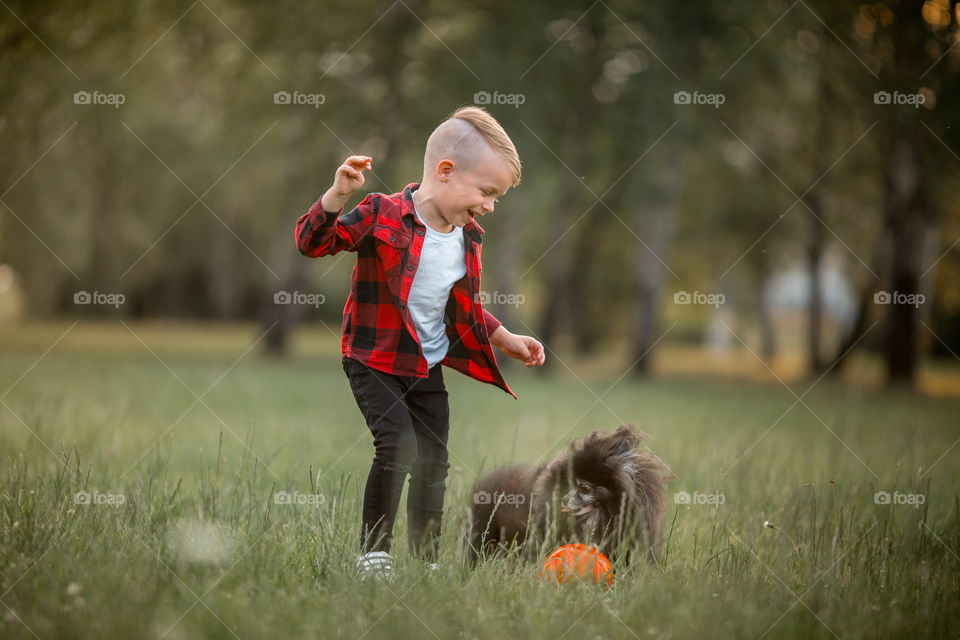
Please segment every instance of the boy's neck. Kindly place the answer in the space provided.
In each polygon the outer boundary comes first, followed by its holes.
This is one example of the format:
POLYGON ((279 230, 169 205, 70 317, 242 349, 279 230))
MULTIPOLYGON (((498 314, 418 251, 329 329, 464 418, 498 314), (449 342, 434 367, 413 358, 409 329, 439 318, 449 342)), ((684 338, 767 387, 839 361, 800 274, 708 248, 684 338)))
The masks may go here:
POLYGON ((454 226, 446 221, 440 214, 436 206, 434 205, 432 196, 422 186, 413 192, 413 198, 416 209, 425 223, 432 229, 441 233, 448 233, 454 230, 454 226))

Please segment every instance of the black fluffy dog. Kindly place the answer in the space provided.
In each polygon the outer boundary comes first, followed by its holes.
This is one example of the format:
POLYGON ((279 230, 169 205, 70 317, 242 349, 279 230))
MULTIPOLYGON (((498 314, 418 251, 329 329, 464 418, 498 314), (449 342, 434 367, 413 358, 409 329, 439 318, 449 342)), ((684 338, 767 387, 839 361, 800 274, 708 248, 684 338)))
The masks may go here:
POLYGON ((470 533, 468 553, 471 563, 491 547, 503 549, 516 545, 536 555, 544 543, 552 545, 578 542, 595 545, 612 560, 629 563, 633 552, 640 550, 651 562, 656 560, 666 508, 666 485, 673 476, 668 466, 641 444, 648 435, 629 425, 623 425, 612 432, 595 432, 570 444, 569 448, 556 454, 552 460, 537 467, 516 464, 497 468, 479 480, 472 495, 470 533))

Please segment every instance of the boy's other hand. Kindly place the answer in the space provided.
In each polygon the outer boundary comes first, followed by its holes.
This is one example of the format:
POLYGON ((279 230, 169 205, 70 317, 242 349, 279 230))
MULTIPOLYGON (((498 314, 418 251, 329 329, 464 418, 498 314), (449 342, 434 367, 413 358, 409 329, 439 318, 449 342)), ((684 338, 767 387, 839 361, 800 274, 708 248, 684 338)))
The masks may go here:
POLYGON ((508 331, 501 325, 491 336, 490 340, 493 345, 499 347, 503 353, 513 358, 524 362, 526 367, 541 366, 545 363, 545 351, 542 344, 532 337, 513 334, 508 331))
POLYGON ((323 198, 323 208, 329 211, 339 211, 352 195, 361 189, 365 182, 363 171, 372 169, 372 157, 356 155, 348 157, 336 172, 334 182, 323 198))

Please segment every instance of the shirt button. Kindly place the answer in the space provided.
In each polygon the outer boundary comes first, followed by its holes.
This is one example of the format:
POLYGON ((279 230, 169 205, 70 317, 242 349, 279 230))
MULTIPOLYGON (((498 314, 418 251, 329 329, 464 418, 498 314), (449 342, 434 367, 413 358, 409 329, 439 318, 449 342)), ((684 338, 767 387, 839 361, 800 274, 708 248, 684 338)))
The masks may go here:
POLYGON ((389 238, 390 242, 394 242, 395 240, 395 238, 392 234, 389 238))
POLYGON ((418 229, 417 231, 417 235, 419 236, 423 236, 424 235, 424 231, 422 229, 418 229))
POLYGON ((407 270, 410 271, 411 271, 414 269, 414 265, 412 264, 408 264, 407 266, 407 270))

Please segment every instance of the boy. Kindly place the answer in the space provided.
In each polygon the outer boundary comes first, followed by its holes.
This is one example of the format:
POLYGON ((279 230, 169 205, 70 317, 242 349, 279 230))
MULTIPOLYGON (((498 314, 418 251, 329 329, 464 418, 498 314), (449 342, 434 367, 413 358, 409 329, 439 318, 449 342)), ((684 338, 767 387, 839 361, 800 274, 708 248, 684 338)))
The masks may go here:
POLYGON ((520 161, 514 145, 499 123, 483 109, 468 106, 454 113, 435 129, 427 141, 422 182, 393 195, 370 194, 351 212, 340 215, 347 200, 364 185, 363 171, 372 169, 372 157, 351 155, 338 169, 332 187, 297 221, 295 235, 299 251, 309 257, 332 255, 344 250, 358 252, 342 323, 342 364, 360 411, 374 437, 375 454, 365 486, 358 567, 364 574, 389 575, 392 570, 391 543, 393 526, 405 477, 410 475, 407 509, 411 551, 426 558, 434 570, 448 465, 449 406, 440 365, 446 365, 482 382, 493 384, 516 397, 500 373, 491 345, 530 367, 544 364, 544 348, 535 338, 512 334, 480 304, 481 243, 484 232, 475 219, 494 211, 497 198, 521 181, 520 161))

